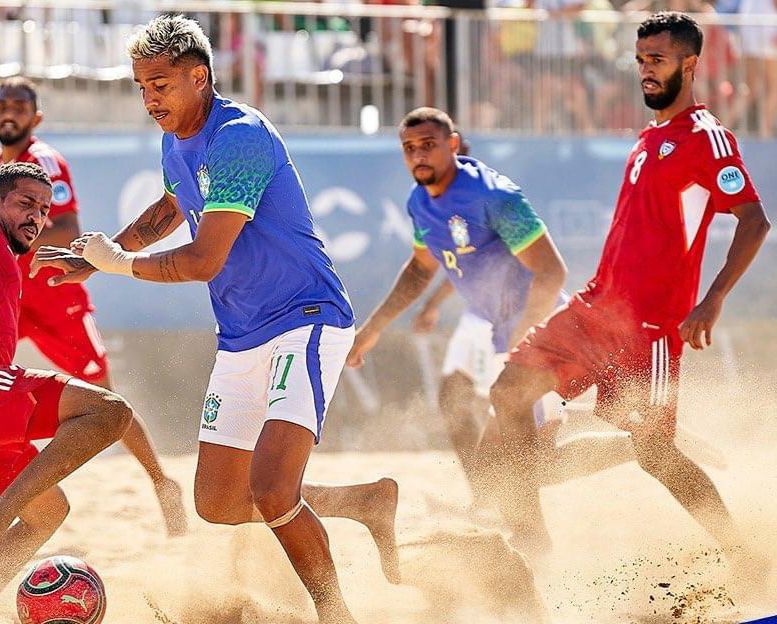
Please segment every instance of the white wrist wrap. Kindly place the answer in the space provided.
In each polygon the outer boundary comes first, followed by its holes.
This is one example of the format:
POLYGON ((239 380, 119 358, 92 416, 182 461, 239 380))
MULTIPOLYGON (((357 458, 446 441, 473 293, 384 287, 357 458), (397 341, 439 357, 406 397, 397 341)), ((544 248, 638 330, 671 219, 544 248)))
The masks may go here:
POLYGON ((103 235, 97 235, 89 239, 82 252, 83 258, 98 270, 103 272, 124 275, 133 277, 132 265, 135 259, 141 256, 148 256, 148 254, 142 253, 127 252, 118 244, 103 235))

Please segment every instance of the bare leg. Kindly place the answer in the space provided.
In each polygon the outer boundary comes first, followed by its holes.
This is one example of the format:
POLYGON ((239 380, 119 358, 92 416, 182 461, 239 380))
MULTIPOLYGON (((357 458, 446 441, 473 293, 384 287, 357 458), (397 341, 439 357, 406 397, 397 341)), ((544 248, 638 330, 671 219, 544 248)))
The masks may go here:
MULTIPOLYGON (((121 441, 127 450, 137 459, 152 481, 165 523, 168 536, 179 536, 185 534, 187 530, 187 521, 182 499, 182 491, 180 486, 177 482, 166 475, 160 461, 145 423, 138 415, 134 414, 131 424, 121 441)), ((106 375, 94 384, 112 391, 110 378, 106 375)))
POLYGON ((69 513, 69 506, 64 493, 57 485, 41 494, 29 503, 20 514, 18 522, 8 529, 0 539, 0 591, 8 584, 19 571, 50 538, 61 525, 69 513))
MULTIPOLYGON (((397 483, 392 479, 384 478, 376 482, 347 486, 336 486, 302 483, 302 495, 316 514, 320 517, 335 517, 348 518, 365 525, 374 539, 379 552, 382 568, 387 580, 393 583, 399 582, 398 559, 394 529, 398 495, 397 483)), ((198 514, 208 522, 235 525, 250 522, 263 522, 262 516, 254 507, 250 488, 249 479, 252 452, 205 443, 200 443, 199 461, 195 478, 195 502, 198 514)))
POLYGON ((636 455, 629 435, 625 433, 592 432, 577 435, 554 449, 553 460, 546 464, 541 477, 542 486, 558 484, 573 479, 590 475, 627 462, 636 460, 636 455))
POLYGON ((447 427, 448 433, 452 444, 459 458, 466 476, 472 483, 474 467, 474 452, 481 434, 474 412, 476 395, 474 384, 471 378, 457 371, 441 379, 439 395, 439 406, 447 427))
POLYGON ((54 438, 30 463, 0 497, 0 531, 5 531, 31 501, 55 485, 101 451, 122 437, 128 427, 132 417, 132 408, 119 396, 76 379, 71 379, 63 390, 59 405, 59 427, 54 438))
POLYGON ((663 484, 682 506, 725 548, 729 549, 741 546, 741 542, 731 517, 722 500, 715 486, 702 469, 680 452, 671 438, 664 433, 650 432, 634 433, 633 441, 638 462, 643 469, 663 484))
POLYGON ((302 483, 302 495, 316 514, 322 517, 334 517, 347 518, 364 524, 368 529, 378 549, 383 572, 387 580, 394 584, 399 584, 401 580, 395 534, 395 521, 398 502, 398 485, 393 479, 383 478, 373 483, 345 486, 327 486, 316 484, 302 483))
POLYGON ((538 438, 533 408, 535 402, 555 386, 553 375, 544 370, 524 368, 508 362, 491 391, 491 398, 497 417, 502 440, 500 461, 493 472, 501 510, 519 542, 531 554, 543 553, 550 548, 550 539, 544 522, 539 495, 542 461, 541 447, 538 438))
POLYGON ((308 506, 304 505, 298 515, 281 524, 283 518, 298 505, 301 497, 302 478, 314 443, 314 436, 310 431, 292 423, 273 420, 265 423, 254 452, 251 467, 251 490, 255 507, 266 521, 277 525, 272 529, 284 549, 292 565, 311 596, 322 624, 356 624, 342 596, 325 529, 316 515, 308 506))

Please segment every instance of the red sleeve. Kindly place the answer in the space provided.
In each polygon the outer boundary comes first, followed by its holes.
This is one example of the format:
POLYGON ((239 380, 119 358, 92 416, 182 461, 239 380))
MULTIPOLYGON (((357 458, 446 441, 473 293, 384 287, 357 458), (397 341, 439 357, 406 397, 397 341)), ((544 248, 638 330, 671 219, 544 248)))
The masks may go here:
MULTIPOLYGON (((13 300, 14 294, 8 286, 13 277, 9 275, 3 274, 0 277, 2 283, 0 286, 0 293, 2 293, 2 298, 0 301, 0 367, 11 365, 15 354, 18 337, 17 332, 17 303, 13 300)), ((17 301, 19 293, 15 293, 17 301)))
POLYGON ((52 202, 49 217, 52 218, 62 214, 78 212, 78 203, 73 188, 69 166, 63 157, 50 146, 37 142, 30 151, 35 163, 41 166, 52 180, 52 202))
MULTIPOLYGON (((20 286, 19 269, 13 256, 9 250, 0 249, 0 367, 11 365, 15 353, 18 337, 18 321, 20 286)), ((0 245, 6 245, 5 239, 0 235, 0 245)))
POLYGON ((709 190, 712 211, 719 213, 730 213, 732 208, 740 205, 761 201, 758 193, 742 160, 736 139, 732 132, 720 126, 700 130, 700 147, 695 165, 700 184, 709 190))

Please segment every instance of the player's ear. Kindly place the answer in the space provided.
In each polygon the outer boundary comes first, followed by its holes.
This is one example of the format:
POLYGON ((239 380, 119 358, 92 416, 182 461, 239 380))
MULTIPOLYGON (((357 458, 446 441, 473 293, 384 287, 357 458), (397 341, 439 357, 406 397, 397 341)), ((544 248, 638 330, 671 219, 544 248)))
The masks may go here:
POLYGON ((694 54, 686 57, 683 60, 683 73, 689 74, 694 78, 699 60, 699 56, 694 54))
POLYGON ((33 129, 37 127, 43 120, 43 113, 40 111, 36 111, 32 123, 32 127, 33 129))
POLYGON ((461 144, 461 137, 458 132, 455 131, 450 134, 449 139, 449 145, 453 153, 458 154, 460 150, 461 144))
POLYGON ((209 70, 205 64, 197 64, 192 68, 191 73, 195 88, 199 91, 204 90, 208 85, 209 70))

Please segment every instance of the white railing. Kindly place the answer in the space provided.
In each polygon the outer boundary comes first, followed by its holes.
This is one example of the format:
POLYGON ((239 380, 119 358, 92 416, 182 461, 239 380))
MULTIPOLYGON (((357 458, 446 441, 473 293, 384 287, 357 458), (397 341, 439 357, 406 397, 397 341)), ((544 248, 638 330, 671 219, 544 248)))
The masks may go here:
MULTIPOLYGON (((140 4, 117 1, 0 1, 0 77, 22 73, 41 81, 49 121, 134 126, 148 123, 135 94, 123 43, 134 27, 161 12, 184 12, 199 19, 213 41, 220 90, 264 109, 279 125, 372 130, 394 126, 409 109, 426 103, 451 110, 462 128, 542 134, 617 133, 639 129, 647 119, 632 58, 636 27, 647 14, 586 10, 572 18, 556 18, 541 10, 494 8, 483 11, 455 11, 441 7, 281 2, 159 2, 140 4)), ((777 110, 777 15, 753 16, 698 14, 707 38, 698 75, 698 93, 728 123, 744 134, 773 135, 777 110)))

